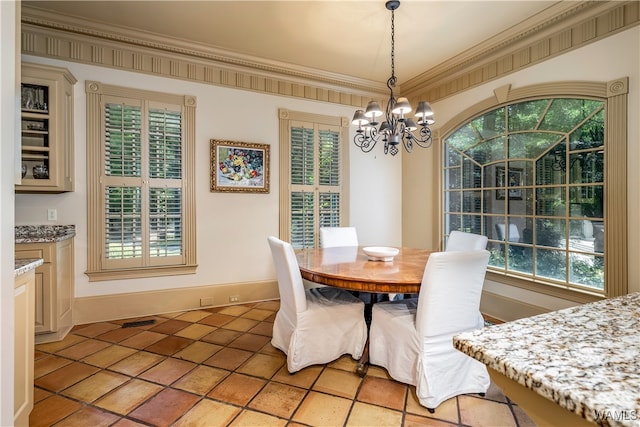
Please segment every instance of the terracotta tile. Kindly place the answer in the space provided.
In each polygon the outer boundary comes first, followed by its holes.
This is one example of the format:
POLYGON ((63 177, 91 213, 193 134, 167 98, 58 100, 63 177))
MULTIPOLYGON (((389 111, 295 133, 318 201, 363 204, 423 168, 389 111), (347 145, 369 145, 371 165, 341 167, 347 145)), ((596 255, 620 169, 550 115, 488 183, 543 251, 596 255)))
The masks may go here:
POLYGON ((82 404, 62 396, 54 395, 37 403, 31 412, 29 418, 29 426, 32 427, 50 426, 68 416, 81 408, 82 404))
POLYGON ((258 426, 263 427, 282 427, 287 425, 287 420, 249 410, 243 410, 229 426, 232 427, 254 427, 258 426))
POLYGON ((250 333, 272 337, 273 329, 273 322, 266 322, 264 321, 259 323, 248 331, 250 333))
POLYGON ((407 398, 406 411, 407 413, 411 413, 431 418, 435 418, 458 424, 459 420, 458 409, 458 402, 456 397, 447 400, 443 402, 436 408, 433 414, 429 412, 425 407, 420 404, 415 393, 415 387, 410 386, 407 398))
POLYGON ((120 345, 135 348, 140 350, 152 344, 161 340, 168 335, 150 331, 142 331, 137 334, 120 342, 120 345))
POLYGON ((343 355, 338 359, 328 364, 327 366, 338 369, 340 369, 351 372, 355 372, 357 365, 358 361, 353 359, 350 355, 343 355))
POLYGON ((94 407, 86 406, 55 425, 58 427, 76 427, 80 426, 103 427, 110 426, 121 418, 120 417, 94 407))
POLYGON ((242 317, 255 320, 262 321, 268 318, 274 314, 273 311, 254 308, 243 314, 242 313, 242 317))
POLYGON ((34 403, 36 403, 49 397, 53 395, 54 394, 46 390, 42 389, 38 387, 34 387, 34 403))
POLYGON ((35 350, 48 353, 54 353, 71 346, 81 342, 88 338, 69 333, 63 340, 49 343, 35 345, 35 350))
POLYGON ((73 362, 70 360, 58 357, 54 355, 48 355, 47 357, 38 359, 39 360, 34 361, 34 378, 36 379, 52 372, 73 362))
POLYGON ((270 342, 269 341, 266 345, 259 350, 260 353, 268 354, 277 355, 284 357, 286 360, 286 355, 280 350, 272 346, 270 342))
POLYGON ((124 374, 131 376, 136 376, 165 359, 165 357, 151 353, 141 351, 133 354, 110 366, 109 369, 124 374))
POLYGON ((316 426, 340 426, 344 425, 352 405, 353 401, 351 400, 315 392, 310 392, 305 398, 293 417, 293 420, 304 424, 316 426))
POLYGON ((211 313, 201 310, 192 310, 194 311, 189 311, 178 316, 174 319, 185 321, 192 322, 197 322, 204 318, 209 316, 211 313))
POLYGON ((112 372, 106 371, 101 371, 89 377, 64 390, 62 394, 71 398, 85 402, 92 402, 115 388, 128 381, 130 378, 126 376, 112 372))
POLYGON ((170 356, 192 344, 193 340, 185 338, 173 336, 167 336, 159 341, 146 347, 145 346, 145 351, 156 353, 164 355, 170 356))
POLYGON ((95 406, 120 414, 125 415, 164 388, 162 386, 137 379, 133 379, 109 393, 95 402, 95 406))
POLYGON ((173 319, 169 319, 164 322, 157 325, 149 329, 149 331, 170 335, 175 333, 183 329, 191 324, 191 322, 173 319))
POLYGON ((515 426, 517 425, 508 405, 470 396, 458 396, 460 411, 461 423, 480 427, 485 426, 515 426))
POLYGON ((237 369, 238 372, 263 378, 270 378, 286 363, 286 359, 282 357, 260 354, 256 354, 246 361, 246 363, 237 369))
POLYGON ((97 352, 111 345, 106 342, 98 340, 92 339, 87 340, 72 346, 66 348, 58 352, 57 351, 57 355, 75 360, 79 360, 87 356, 97 352))
POLYGON ((168 358, 138 376, 139 378, 164 385, 169 385, 186 374, 186 373, 190 371, 196 366, 194 363, 174 358, 168 358))
POLYGON ((272 339, 269 337, 249 333, 245 333, 234 340, 227 345, 230 347, 237 348, 250 351, 257 351, 266 345, 272 339))
POLYGON ((173 357, 191 361, 197 363, 201 363, 223 348, 222 346, 208 343, 200 341, 196 341, 187 347, 186 347, 173 355, 173 357))
POLYGON ((217 400, 228 402, 235 405, 244 406, 260 391, 267 381, 253 377, 232 373, 210 392, 207 396, 217 400))
POLYGON ((305 368, 299 371, 294 374, 290 374, 287 369, 286 364, 279 369, 279 371, 273 376, 272 380, 275 381, 303 388, 310 388, 323 370, 323 366, 316 365, 305 368))
POLYGON ((236 317, 241 316, 245 313, 251 310, 252 309, 244 305, 231 305, 233 306, 229 306, 222 308, 219 312, 219 314, 223 314, 236 317))
POLYGON ((377 366, 373 365, 369 365, 367 369, 366 376, 369 377, 373 377, 386 379, 390 380, 392 379, 388 373, 384 368, 377 366))
POLYGON ((173 427, 226 427, 232 419, 240 412, 240 408, 225 403, 213 401, 208 399, 205 399, 199 402, 174 424, 173 427))
POLYGON ((306 394, 306 390, 274 382, 269 382, 248 405, 248 407, 273 415, 284 418, 290 418, 306 394))
POLYGON ((97 367, 105 368, 135 353, 137 350, 132 348, 116 345, 112 345, 82 359, 83 362, 97 367))
POLYGON ((41 351, 35 350, 34 353, 34 360, 36 360, 36 361, 42 358, 48 357, 49 355, 50 354, 41 351))
POLYGON ((345 426, 385 426, 389 427, 402 425, 402 412, 382 407, 361 402, 356 402, 353 407, 345 426))
POLYGON ((118 343, 124 340, 140 333, 142 331, 138 328, 118 328, 107 332, 95 337, 101 340, 110 342, 114 343, 118 343))
POLYGON ((56 370, 35 380, 35 385, 54 392, 58 392, 96 373, 99 369, 92 366, 77 362, 74 362, 56 370))
MULTIPOLYGON (((151 329, 166 321, 168 319, 158 316, 144 316, 142 317, 130 318, 117 321, 124 329, 132 329, 138 331, 138 332, 151 329), (136 326, 125 326, 125 324, 131 324, 133 323, 139 324, 136 326), (141 322, 145 322, 141 324, 141 322)), ((111 322, 116 323, 116 320, 111 322)))
POLYGON ((112 427, 148 427, 144 424, 140 423, 125 418, 121 418, 121 419, 111 426, 112 427))
POLYGON ((177 317, 185 313, 182 311, 178 311, 180 312, 163 313, 158 315, 158 317, 169 319, 177 317))
POLYGON ((254 327, 260 322, 250 319, 241 318, 237 318, 223 326, 227 329, 244 332, 249 330, 254 327))
POLYGON ((430 418, 420 416, 412 414, 406 414, 404 420, 403 427, 456 427, 459 425, 456 423, 451 423, 430 418))
POLYGON ((235 316, 231 316, 217 313, 214 313, 200 320, 198 323, 204 324, 217 327, 221 327, 235 319, 235 316))
POLYGON ((174 334, 174 335, 181 337, 195 340, 199 339, 217 329, 212 326, 200 324, 192 324, 174 334))
POLYGON ((230 372, 222 369, 205 366, 200 365, 174 383, 171 387, 181 389, 202 396, 206 394, 214 387, 230 374, 230 372))
POLYGON ((255 307, 260 309, 269 310, 273 312, 277 312, 279 310, 280 306, 280 301, 278 300, 273 300, 271 301, 265 301, 257 303, 256 303, 255 307))
POLYGON ((520 407, 512 403, 511 407, 513 414, 517 421, 519 427, 536 427, 536 425, 533 421, 524 410, 520 407))
POLYGON ((341 370, 330 368, 326 368, 313 386, 313 390, 350 399, 354 399, 363 379, 356 374, 341 370))
POLYGON ((169 426, 198 402, 199 398, 192 394, 170 388, 166 388, 130 413, 128 417, 160 427, 169 426))
POLYGON ((407 392, 408 386, 395 381, 372 377, 365 377, 363 383, 357 396, 357 400, 363 402, 381 406, 402 411, 405 405, 405 399, 407 392))
POLYGON ((248 359, 253 353, 237 349, 223 348, 208 359, 203 363, 207 365, 229 370, 234 370, 248 359))
POLYGON ((100 335, 112 330, 121 328, 120 325, 108 322, 100 322, 86 325, 79 325, 73 328, 73 334, 87 337, 94 338, 100 335))
POLYGON ((242 334, 241 332, 224 329, 218 329, 201 338, 202 341, 208 342, 220 345, 226 345, 231 342, 242 334))
MULTIPOLYGON (((502 403, 507 403, 508 401, 506 397, 504 395, 501 389, 492 382, 491 382, 490 386, 486 393, 484 398, 489 400, 493 400, 502 403)), ((480 395, 475 395, 478 396, 480 395)))

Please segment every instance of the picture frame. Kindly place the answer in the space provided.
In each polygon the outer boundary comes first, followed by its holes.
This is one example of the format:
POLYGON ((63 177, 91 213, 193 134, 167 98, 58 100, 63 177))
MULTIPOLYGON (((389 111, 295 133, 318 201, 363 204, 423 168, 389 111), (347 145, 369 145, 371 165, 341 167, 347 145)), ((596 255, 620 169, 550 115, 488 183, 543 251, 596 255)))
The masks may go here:
POLYGON ((496 166, 496 173, 496 197, 497 200, 504 200, 507 192, 509 200, 522 200, 522 189, 517 187, 522 187, 522 178, 523 168, 509 168, 507 174, 504 167, 500 166, 496 166))
POLYGON ((236 192, 259 193, 269 193, 269 181, 270 145, 264 144, 211 139, 210 144, 210 192, 236 192))

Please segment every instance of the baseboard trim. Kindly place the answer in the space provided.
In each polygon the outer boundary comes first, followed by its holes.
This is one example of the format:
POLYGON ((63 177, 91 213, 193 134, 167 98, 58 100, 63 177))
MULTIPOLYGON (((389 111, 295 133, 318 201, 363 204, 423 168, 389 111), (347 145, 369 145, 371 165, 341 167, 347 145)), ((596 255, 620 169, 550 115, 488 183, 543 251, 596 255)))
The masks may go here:
POLYGON ((277 299, 279 298, 277 281, 235 283, 223 285, 213 285, 185 288, 116 294, 76 298, 74 302, 74 320, 76 325, 113 320, 140 317, 159 314, 244 303, 256 302, 277 299), (232 297, 238 300, 231 301, 232 297))
POLYGON ((487 316, 502 322, 506 322, 549 312, 550 310, 543 307, 527 303, 487 291, 483 291, 480 307, 481 312, 487 316))

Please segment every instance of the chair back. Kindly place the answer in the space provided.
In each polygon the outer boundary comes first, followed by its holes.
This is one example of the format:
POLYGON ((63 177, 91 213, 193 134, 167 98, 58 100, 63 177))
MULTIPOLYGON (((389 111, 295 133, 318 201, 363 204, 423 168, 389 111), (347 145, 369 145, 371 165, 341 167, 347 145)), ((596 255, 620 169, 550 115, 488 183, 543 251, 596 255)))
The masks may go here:
POLYGON ((419 293, 416 317, 416 327, 419 337, 429 337, 457 333, 477 328, 480 302, 483 285, 490 254, 487 250, 475 250, 473 251, 457 251, 432 253, 428 259, 419 293))
POLYGON ((301 274, 297 260, 292 245, 273 236, 269 236, 268 240, 275 266, 277 275, 278 286, 280 297, 280 308, 293 323, 297 317, 297 314, 307 310, 307 302, 301 274))
POLYGON ((337 247, 358 246, 358 241, 356 229, 355 227, 320 227, 320 244, 321 248, 337 247))
POLYGON ((455 230, 450 232, 446 247, 446 251, 460 251, 483 250, 487 248, 488 237, 482 235, 464 232, 457 230, 455 230))

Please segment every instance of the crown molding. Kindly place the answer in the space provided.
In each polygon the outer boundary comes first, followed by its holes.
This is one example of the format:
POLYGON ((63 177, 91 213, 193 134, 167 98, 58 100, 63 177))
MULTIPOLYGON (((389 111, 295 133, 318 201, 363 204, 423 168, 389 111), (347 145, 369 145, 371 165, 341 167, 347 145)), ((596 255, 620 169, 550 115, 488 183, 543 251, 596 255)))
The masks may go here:
POLYGON ((478 45, 408 81, 401 86, 402 91, 407 97, 415 99, 427 99, 432 102, 437 101, 566 53, 640 24, 640 1, 604 1, 566 2, 562 1, 528 20, 478 45))

